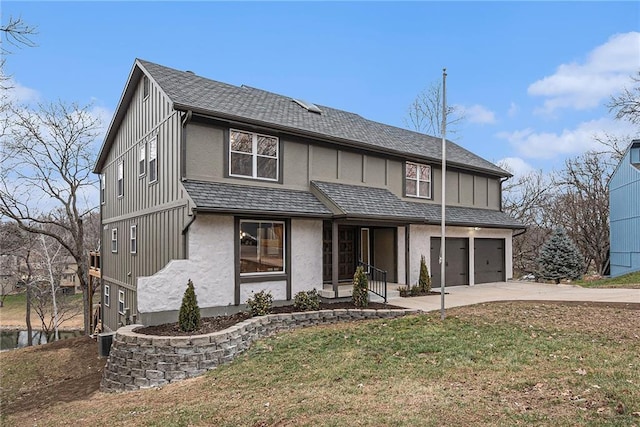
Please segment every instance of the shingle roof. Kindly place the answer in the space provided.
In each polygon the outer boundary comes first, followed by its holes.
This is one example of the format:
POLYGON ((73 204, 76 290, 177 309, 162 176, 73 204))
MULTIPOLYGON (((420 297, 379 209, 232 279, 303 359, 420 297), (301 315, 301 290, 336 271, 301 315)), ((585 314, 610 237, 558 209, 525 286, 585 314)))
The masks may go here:
MULTIPOLYGON (((439 224, 441 217, 441 206, 437 204, 404 201, 386 189, 317 181, 312 181, 312 187, 318 191, 347 217, 356 218, 373 218, 439 224)), ((488 227, 515 228, 524 228, 524 225, 515 220, 503 212, 493 210, 453 206, 447 206, 445 214, 447 223, 453 225, 481 226, 488 227)))
MULTIPOLYGON (((189 72, 177 70, 142 60, 136 60, 138 64, 152 77, 174 104, 174 108, 184 110, 188 109, 218 117, 230 119, 277 128, 286 131, 292 131, 319 138, 330 139, 363 148, 404 156, 423 158, 427 160, 436 161, 441 160, 441 139, 365 119, 359 115, 321 105, 322 114, 310 112, 300 106, 289 97, 245 86, 236 86, 211 80, 189 72)), ((487 161, 452 142, 447 142, 447 159, 451 164, 484 172, 499 176, 511 176, 508 172, 487 161)))
POLYGON ((182 184, 196 205, 196 210, 224 212, 245 212, 278 214, 290 216, 308 216, 317 217, 330 216, 331 212, 310 192, 277 188, 258 187, 246 185, 189 180, 185 180, 182 184))

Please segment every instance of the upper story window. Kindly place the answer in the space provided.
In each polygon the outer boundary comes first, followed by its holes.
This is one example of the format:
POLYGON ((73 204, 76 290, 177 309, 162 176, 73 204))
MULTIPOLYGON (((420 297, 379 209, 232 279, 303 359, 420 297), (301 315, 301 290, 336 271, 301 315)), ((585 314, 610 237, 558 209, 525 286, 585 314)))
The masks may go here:
POLYGON ((143 78, 143 98, 146 99, 149 95, 150 87, 150 83, 149 78, 145 75, 143 78))
POLYGON ((149 141, 149 182, 151 183, 156 182, 158 178, 157 173, 157 137, 155 137, 149 141))
POLYGON ((133 224, 130 228, 130 250, 131 254, 136 254, 137 252, 137 226, 133 224))
POLYGON ((405 166, 406 170, 405 179, 405 188, 406 196, 424 198, 430 199, 432 197, 431 190, 431 166, 409 162, 407 162, 405 166))
POLYGON ((105 202, 105 195, 106 183, 105 174, 101 174, 100 177, 100 200, 101 204, 104 204, 105 202))
POLYGON ((229 175, 234 176, 247 177, 257 179, 278 181, 279 147, 278 138, 259 134, 235 130, 230 130, 230 137, 229 164, 229 175))
POLYGON ((145 175, 146 171, 146 144, 142 144, 139 148, 139 177, 143 177, 145 175))
POLYGON ((119 197, 123 197, 124 193, 124 161, 118 163, 117 182, 117 196, 119 197))
POLYGON ((111 249, 112 253, 117 253, 118 251, 118 232, 117 228, 115 228, 111 230, 111 249))

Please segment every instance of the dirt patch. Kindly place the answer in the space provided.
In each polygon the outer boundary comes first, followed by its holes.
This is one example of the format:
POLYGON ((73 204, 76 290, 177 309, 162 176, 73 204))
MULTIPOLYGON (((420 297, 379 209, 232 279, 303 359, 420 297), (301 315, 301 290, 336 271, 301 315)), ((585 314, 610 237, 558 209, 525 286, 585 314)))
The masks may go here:
MULTIPOLYGON (((199 330, 192 332, 185 332, 181 331, 177 323, 172 323, 146 327, 136 329, 135 332, 148 335, 169 336, 185 336, 206 334, 226 329, 251 317, 248 312, 242 312, 231 315, 203 318, 199 330)), ((321 303, 319 310, 342 309, 357 309, 352 302, 339 302, 337 303, 321 303)), ((287 305, 285 306, 273 307, 272 312, 273 314, 298 312, 293 305, 287 305)), ((401 309, 401 307, 380 303, 370 302, 367 309, 401 309)))
POLYGON ((0 353, 2 387, 0 393, 0 412, 4 415, 37 409, 42 410, 53 404, 90 399, 93 393, 98 391, 106 359, 98 357, 97 342, 86 336, 82 336, 37 346, 0 353), (26 371, 30 375, 21 377, 26 371))

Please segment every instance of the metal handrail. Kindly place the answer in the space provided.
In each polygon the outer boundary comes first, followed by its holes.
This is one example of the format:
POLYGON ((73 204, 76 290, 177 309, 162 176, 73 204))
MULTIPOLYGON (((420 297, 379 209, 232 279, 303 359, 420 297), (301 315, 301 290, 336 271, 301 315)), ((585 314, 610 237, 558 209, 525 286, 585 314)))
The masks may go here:
POLYGON ((368 290, 374 294, 379 296, 384 299, 384 303, 387 304, 387 271, 380 269, 366 263, 359 261, 357 266, 362 266, 367 276, 368 282, 368 290))

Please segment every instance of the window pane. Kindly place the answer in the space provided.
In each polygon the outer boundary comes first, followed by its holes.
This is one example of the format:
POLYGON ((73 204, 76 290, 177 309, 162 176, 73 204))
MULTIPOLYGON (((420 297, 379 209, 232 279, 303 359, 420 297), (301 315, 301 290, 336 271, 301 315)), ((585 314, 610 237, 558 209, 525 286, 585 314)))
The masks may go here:
POLYGON ((157 180, 157 160, 154 159, 149 161, 149 182, 153 182, 157 180))
POLYGON ((417 193, 417 182, 414 180, 406 179, 406 195, 411 196, 415 196, 417 193))
POLYGON ((240 224, 240 265, 241 273, 280 272, 284 272, 284 223, 261 222, 243 221, 240 224))
POLYGON ((420 169, 420 179, 424 181, 430 181, 430 167, 426 166, 421 166, 420 169))
POLYGON ((420 195, 418 196, 427 198, 430 197, 430 184, 425 182, 420 182, 419 191, 420 195))
POLYGON ((277 179, 277 160, 272 158, 258 157, 257 160, 257 177, 262 178, 277 179))
POLYGON ((414 180, 417 176, 416 167, 416 165, 411 163, 407 163, 406 166, 406 177, 409 178, 414 178, 414 180))
POLYGON ((234 151, 244 152, 248 153, 252 153, 252 136, 251 134, 234 131, 231 131, 230 135, 231 145, 231 150, 234 151))
POLYGON ((235 175, 248 176, 252 176, 252 157, 251 155, 236 153, 231 153, 231 157, 230 174, 235 175))
POLYGON ((277 155, 277 140, 276 138, 258 135, 258 143, 257 141, 258 146, 257 151, 259 155, 263 155, 267 156, 276 157, 277 155))

